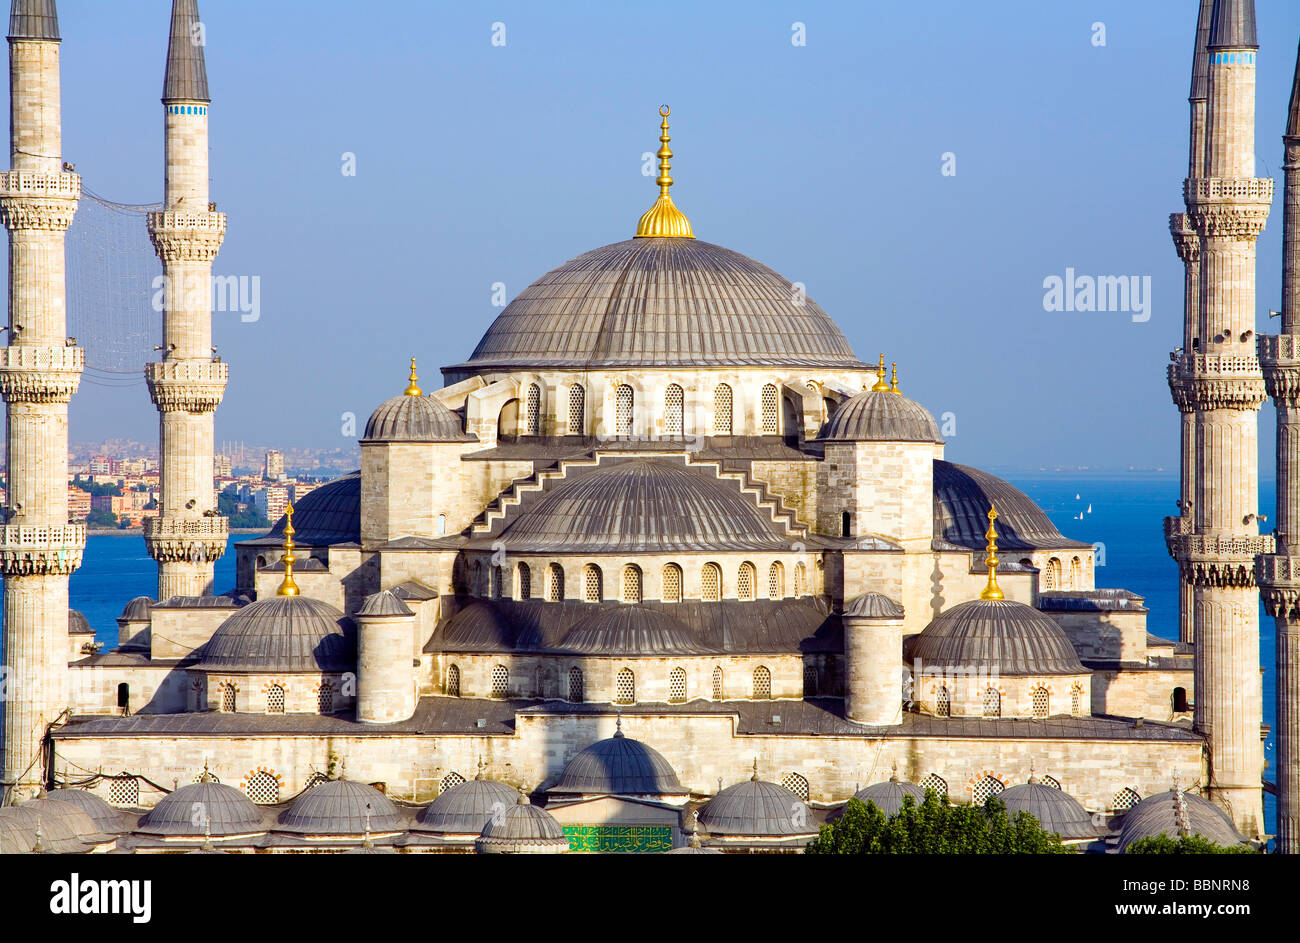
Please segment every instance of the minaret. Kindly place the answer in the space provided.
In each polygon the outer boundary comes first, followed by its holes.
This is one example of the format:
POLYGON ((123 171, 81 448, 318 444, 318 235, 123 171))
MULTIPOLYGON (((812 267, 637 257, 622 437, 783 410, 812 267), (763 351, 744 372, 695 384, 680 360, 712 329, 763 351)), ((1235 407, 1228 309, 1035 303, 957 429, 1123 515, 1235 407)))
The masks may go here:
POLYGON ((54 0, 13 0, 8 38, 11 68, 11 171, 0 174, 0 218, 9 232, 9 314, 6 347, 0 348, 0 392, 6 403, 7 495, 0 546, 0 571, 4 579, 4 663, 0 679, 0 709, 3 713, 0 774, 15 799, 33 795, 46 777, 40 752, 46 731, 68 704, 67 620, 69 575, 80 564, 85 541, 85 525, 69 523, 67 499, 68 407, 84 365, 84 354, 66 335, 64 239, 80 198, 80 177, 64 170, 61 153, 60 38, 54 0))
POLYGON ((1169 534, 1182 579, 1192 587, 1192 634, 1195 641, 1195 728, 1208 739, 1207 792, 1229 812, 1239 829, 1248 836, 1262 834, 1262 687, 1260 674, 1258 604, 1254 557, 1272 552, 1273 539, 1258 534, 1258 411, 1266 395, 1255 340, 1256 239, 1266 223, 1272 199, 1272 180, 1255 178, 1254 123, 1257 43, 1253 0, 1215 0, 1207 46, 1209 56, 1205 155, 1201 176, 1186 179, 1184 190, 1189 220, 1198 237, 1200 267, 1198 312, 1191 343, 1174 362, 1176 379, 1185 385, 1192 405, 1195 465, 1189 531, 1169 534))
POLYGON ((174 0, 163 98, 165 130, 166 178, 164 210, 148 215, 149 234, 165 271, 165 306, 160 360, 146 365, 145 376, 160 417, 160 497, 158 517, 145 520, 145 545, 159 565, 159 600, 211 593, 214 563, 225 551, 229 522, 216 512, 213 482, 213 415, 221 400, 228 375, 227 364, 214 359, 211 341, 211 266, 225 234, 226 220, 209 201, 208 140, 209 97, 202 41, 204 36, 195 0, 174 0))
MULTIPOLYGON (((1181 416, 1180 482, 1179 515, 1166 519, 1167 547, 1181 567, 1188 561, 1178 559, 1178 552, 1186 545, 1175 536, 1190 533, 1195 495, 1195 409, 1190 384, 1180 369, 1182 354, 1191 352, 1199 314, 1200 270, 1200 243, 1189 216, 1190 206, 1185 199, 1185 211, 1170 215, 1170 229, 1177 252, 1185 266, 1184 327, 1181 348, 1173 353, 1168 378, 1172 396, 1181 416)), ((1202 177, 1205 156, 1205 139, 1209 76, 1208 44, 1214 0, 1201 0, 1193 61, 1190 103, 1189 179, 1202 177)), ((1182 642, 1193 642, 1193 589, 1189 582, 1180 579, 1179 596, 1179 637, 1182 642)))
POLYGON ((1266 608, 1276 624, 1276 730, 1277 752, 1274 774, 1278 792, 1278 829, 1276 848, 1281 853, 1300 854, 1300 58, 1298 54, 1284 144, 1285 160, 1283 302, 1281 336, 1259 338, 1259 354, 1269 392, 1277 408, 1277 473, 1276 554, 1259 559, 1258 571, 1266 608))

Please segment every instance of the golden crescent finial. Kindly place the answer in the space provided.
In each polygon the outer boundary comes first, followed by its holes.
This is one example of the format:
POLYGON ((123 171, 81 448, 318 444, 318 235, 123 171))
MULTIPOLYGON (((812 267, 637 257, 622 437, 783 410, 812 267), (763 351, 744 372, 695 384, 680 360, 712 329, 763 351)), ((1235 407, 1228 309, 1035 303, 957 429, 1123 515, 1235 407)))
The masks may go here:
POLYGON ((662 117, 666 118, 670 116, 671 112, 670 107, 666 104, 660 106, 659 113, 662 117))
POLYGON ((418 378, 416 370, 416 358, 412 356, 411 361, 409 380, 409 384, 404 393, 409 396, 423 396, 421 388, 417 384, 418 378))
POLYGON ((980 595, 980 600, 999 600, 1004 599, 1004 595, 997 583, 997 569, 999 560, 996 554, 997 548, 997 535, 994 523, 998 516, 995 507, 991 504, 988 514, 989 526, 985 535, 987 542, 987 554, 985 560, 989 572, 986 586, 980 595))
POLYGON ((661 146, 657 154, 659 161, 659 175, 655 180, 661 192, 654 205, 640 218, 635 235, 642 238, 668 237, 695 238, 689 221, 675 205, 669 193, 673 180, 670 174, 671 160, 673 153, 669 145, 670 139, 668 118, 671 109, 666 104, 659 107, 661 119, 661 146))
POLYGON ((282 561, 285 566, 285 575, 277 591, 278 596, 300 596, 300 590, 293 579, 293 568, 296 558, 293 552, 294 548, 293 536, 295 532, 292 522, 294 510, 291 502, 285 509, 286 522, 284 533, 284 540, 282 561))

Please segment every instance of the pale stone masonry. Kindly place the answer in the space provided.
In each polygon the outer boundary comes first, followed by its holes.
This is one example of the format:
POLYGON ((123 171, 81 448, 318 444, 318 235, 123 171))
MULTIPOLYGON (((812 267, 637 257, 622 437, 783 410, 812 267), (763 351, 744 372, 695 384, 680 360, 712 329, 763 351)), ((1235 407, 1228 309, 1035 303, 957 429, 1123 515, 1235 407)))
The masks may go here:
POLYGON ((68 407, 84 366, 84 353, 66 333, 64 239, 80 197, 80 178, 62 163, 59 45, 57 26, 43 36, 27 33, 9 36, 11 91, 11 170, 0 175, 0 217, 8 230, 10 259, 8 345, 0 350, 0 391, 7 405, 7 503, 0 540, 0 571, 4 579, 4 662, 0 683, 4 715, 0 777, 18 797, 33 794, 46 777, 41 749, 46 731, 69 708, 67 635, 69 575, 80 564, 85 541, 85 525, 69 523, 67 499, 68 407))

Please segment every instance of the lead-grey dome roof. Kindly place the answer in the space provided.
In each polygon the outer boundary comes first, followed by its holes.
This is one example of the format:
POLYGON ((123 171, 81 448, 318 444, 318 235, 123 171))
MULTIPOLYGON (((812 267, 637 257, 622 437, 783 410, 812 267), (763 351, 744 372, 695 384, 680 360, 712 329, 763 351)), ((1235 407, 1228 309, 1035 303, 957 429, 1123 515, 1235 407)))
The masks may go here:
POLYGON ((546 791, 552 795, 684 795, 689 792, 682 786, 673 767, 663 756, 647 744, 627 737, 619 731, 612 737, 597 742, 583 749, 567 763, 556 785, 546 791))
POLYGON ((526 368, 602 368, 694 365, 776 365, 863 369, 840 329, 813 300, 799 297, 790 280, 744 255, 700 240, 677 238, 637 238, 599 248, 566 262, 529 285, 496 318, 467 362, 443 369, 447 381, 490 370, 514 371, 526 368))
POLYGON ((432 396, 402 394, 384 401, 371 415, 365 429, 364 440, 381 441, 454 442, 461 441, 473 441, 474 437, 463 432, 461 417, 432 396))
POLYGON ((1098 838, 1101 831, 1093 823, 1092 818, 1079 801, 1061 789, 1041 783, 1032 778, 1030 782, 1012 786, 999 793, 996 797, 1005 804, 1009 816, 1013 821, 1018 812, 1025 811, 1034 816, 1043 828, 1056 834, 1065 840, 1098 838))
POLYGON ((838 406, 817 437, 824 441, 871 441, 944 443, 938 424, 930 413, 918 403, 902 395, 886 391, 873 391, 868 390, 857 394, 838 406))
POLYGON ((352 624, 341 611, 325 602, 304 596, 273 596, 245 606, 223 622, 205 646, 197 668, 209 671, 333 672, 354 670, 355 666, 355 632, 352 624))
POLYGON ((724 788, 700 810, 699 821, 709 833, 728 836, 777 837, 814 834, 818 829, 811 825, 811 814, 807 804, 787 788, 777 784, 754 779, 724 788))
POLYGON ((384 590, 366 597, 361 607, 357 612, 357 616, 390 617, 406 617, 414 614, 404 601, 391 590, 384 590))
POLYGON ((905 796, 911 796, 918 807, 925 799, 925 790, 917 784, 892 779, 887 781, 870 785, 858 791, 853 798, 864 803, 873 802, 888 819, 901 810, 905 796))
POLYGON ((118 619, 122 621, 141 622, 150 622, 152 609, 156 604, 156 600, 147 596, 137 596, 128 601, 118 619))
POLYGON ((198 837, 206 834, 202 819, 196 812, 207 814, 211 836, 217 837, 254 834, 266 831, 267 827, 261 810, 240 790, 220 783, 204 781, 183 786, 164 797, 141 819, 136 831, 146 835, 198 837))
POLYGON ((41 844, 45 851, 56 853, 79 853, 88 851, 95 843, 110 840, 79 805, 53 798, 38 798, 0 809, 0 820, 9 819, 16 827, 15 832, 21 834, 32 847, 39 828, 41 844))
POLYGON ((842 615, 850 617, 881 619, 901 619, 904 615, 904 609, 898 602, 883 594, 877 593, 867 593, 858 596, 845 605, 842 615))
POLYGON ((367 804, 369 807, 369 831, 373 833, 395 832, 404 829, 401 813, 393 802, 375 788, 361 783, 341 779, 324 782, 307 790, 290 808, 281 814, 276 827, 277 831, 316 835, 363 835, 367 829, 367 804))
POLYGON ((503 815, 491 818, 484 827, 476 844, 476 849, 481 853, 515 853, 524 852, 563 853, 569 849, 569 842, 559 822, 548 812, 529 803, 526 796, 516 793, 516 802, 507 809, 503 815))
POLYGON ((912 664, 919 659, 923 670, 945 672, 958 670, 988 672, 990 676, 1059 675, 1079 675, 1087 673, 1065 633, 1053 620, 1027 605, 1013 601, 977 599, 960 604, 942 612, 918 635, 907 641, 906 660, 912 664))
POLYGON ((71 803, 80 807, 89 815, 101 832, 108 834, 116 834, 128 831, 130 827, 126 820, 127 816, 112 806, 100 796, 84 790, 72 788, 62 788, 49 793, 48 797, 59 801, 71 803))
POLYGON ((68 629, 69 635, 73 635, 86 634, 93 635, 94 631, 84 614, 80 610, 69 609, 68 614, 68 629))
MULTIPOLYGON (((317 546, 360 541, 360 496, 361 474, 358 470, 318 486, 294 504, 295 543, 306 546, 317 546)), ((279 547, 283 542, 283 534, 286 518, 282 515, 267 534, 248 543, 279 547)))
MULTIPOLYGON (((1176 839, 1179 833, 1175 804, 1175 793, 1171 790, 1144 799, 1128 810, 1123 816, 1117 847, 1121 852, 1138 839, 1164 834, 1176 839)), ((1213 803, 1203 797, 1182 792, 1186 810, 1186 820, 1190 833, 1199 835, 1221 846, 1230 847, 1240 844, 1244 841, 1225 812, 1213 803)))
POLYGON ((59 41, 60 35, 55 0, 15 0, 11 5, 10 22, 8 38, 20 40, 59 41))
POLYGON ((1022 491, 1005 481, 979 469, 935 459, 933 463, 934 513, 934 536, 938 541, 964 548, 984 550, 986 546, 987 514, 991 505, 995 505, 998 513, 997 528, 1000 549, 1005 551, 1043 549, 1091 549, 1091 544, 1066 539, 1037 504, 1022 491))
POLYGON ((474 779, 455 785, 441 794, 418 814, 413 829, 419 831, 432 831, 449 834, 479 835, 493 817, 502 815, 518 801, 518 791, 502 783, 486 779, 474 779))
POLYGON ((697 639, 688 627, 663 611, 636 605, 620 605, 601 608, 574 624, 556 647, 562 651, 586 654, 615 655, 704 654, 715 651, 697 639))

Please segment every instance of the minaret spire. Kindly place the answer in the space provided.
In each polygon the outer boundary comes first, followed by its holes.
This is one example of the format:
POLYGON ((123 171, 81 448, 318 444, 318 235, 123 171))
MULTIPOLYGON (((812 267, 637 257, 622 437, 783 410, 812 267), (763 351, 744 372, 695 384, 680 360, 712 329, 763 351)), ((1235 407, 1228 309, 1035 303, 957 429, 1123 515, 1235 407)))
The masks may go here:
POLYGON ((60 35, 55 0, 13 0, 11 5, 10 24, 8 38, 12 40, 31 41, 60 42, 60 35))
POLYGON ((199 17, 196 0, 174 0, 172 14, 162 102, 210 102, 204 53, 205 29, 199 17))

